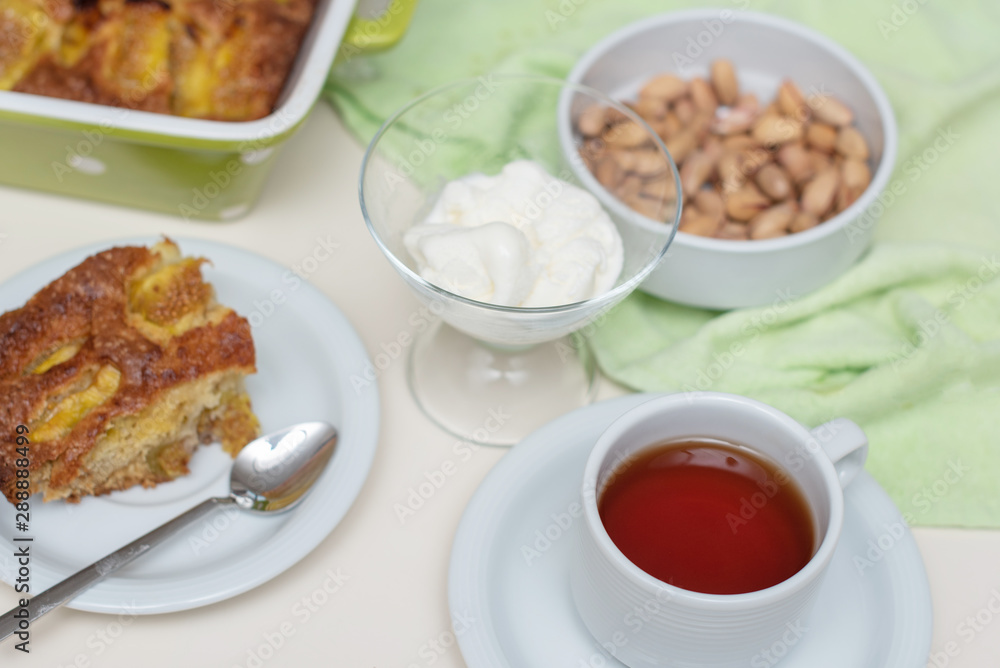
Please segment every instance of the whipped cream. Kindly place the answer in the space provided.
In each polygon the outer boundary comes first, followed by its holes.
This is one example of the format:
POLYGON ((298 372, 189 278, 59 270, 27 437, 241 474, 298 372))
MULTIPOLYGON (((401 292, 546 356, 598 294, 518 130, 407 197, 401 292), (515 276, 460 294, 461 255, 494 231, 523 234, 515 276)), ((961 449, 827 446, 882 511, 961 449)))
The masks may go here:
POLYGON ((404 245, 416 261, 420 275, 433 284, 466 298, 505 306, 542 307, 578 302, 604 294, 614 286, 623 267, 623 243, 613 222, 592 194, 553 176, 533 160, 511 161, 495 176, 474 173, 448 183, 424 222, 411 227, 404 236, 404 245))

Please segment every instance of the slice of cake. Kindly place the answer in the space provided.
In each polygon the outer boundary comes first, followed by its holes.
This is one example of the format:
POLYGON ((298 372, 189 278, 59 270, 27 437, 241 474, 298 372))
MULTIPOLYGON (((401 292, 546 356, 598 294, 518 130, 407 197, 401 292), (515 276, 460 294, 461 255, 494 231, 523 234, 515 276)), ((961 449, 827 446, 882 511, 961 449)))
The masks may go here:
POLYGON ((187 473, 187 461, 198 444, 217 441, 233 456, 259 433, 243 383, 244 376, 255 372, 255 352, 248 321, 215 301, 213 288, 201 278, 202 258, 183 258, 174 242, 166 240, 151 247, 119 247, 91 256, 37 293, 22 308, 0 315, 0 491, 14 503, 18 464, 17 427, 28 427, 30 492, 44 492, 44 500, 64 499, 69 501, 139 485, 148 487, 187 473))

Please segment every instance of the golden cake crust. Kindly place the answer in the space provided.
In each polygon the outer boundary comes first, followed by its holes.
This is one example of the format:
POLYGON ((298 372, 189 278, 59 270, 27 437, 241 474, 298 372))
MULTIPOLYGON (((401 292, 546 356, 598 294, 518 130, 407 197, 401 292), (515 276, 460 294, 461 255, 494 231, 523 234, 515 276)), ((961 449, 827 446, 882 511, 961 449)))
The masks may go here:
POLYGON ((31 472, 49 465, 48 485, 65 486, 80 474, 81 464, 116 418, 137 415, 155 403, 164 392, 193 380, 224 372, 254 373, 255 353, 248 321, 228 309, 216 306, 209 312, 204 308, 212 298, 211 287, 200 280, 201 259, 178 265, 169 282, 153 286, 137 284, 162 260, 155 252, 143 247, 118 247, 91 256, 34 295, 23 307, 0 315, 0 459, 0 490, 12 501, 15 478, 15 431, 19 424, 29 426, 31 472), (67 430, 48 429, 51 439, 38 441, 33 438, 60 400, 106 377, 114 379, 115 370, 119 374, 113 394, 88 410, 67 430), (52 357, 57 350, 69 358, 52 357), (212 313, 206 321, 201 314, 212 313))
POLYGON ((258 119, 270 114, 289 74, 315 10, 314 0, 63 0, 0 0, 0 88, 111 106, 213 120, 242 121, 258 119))

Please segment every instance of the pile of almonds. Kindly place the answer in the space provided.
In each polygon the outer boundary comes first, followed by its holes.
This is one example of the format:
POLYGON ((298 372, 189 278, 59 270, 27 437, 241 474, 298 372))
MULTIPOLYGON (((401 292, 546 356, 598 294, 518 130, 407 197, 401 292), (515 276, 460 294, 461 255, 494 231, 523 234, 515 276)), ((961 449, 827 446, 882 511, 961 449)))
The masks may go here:
MULTIPOLYGON (((831 95, 805 96, 792 80, 782 81, 775 100, 762 109, 755 95, 740 92, 735 70, 729 60, 717 60, 711 66, 710 79, 696 78, 686 81, 668 73, 647 81, 635 102, 625 102, 659 134, 678 167, 685 201, 679 230, 703 236, 737 240, 774 238, 809 229, 841 212, 861 195, 871 181, 868 143, 853 124, 853 111, 831 95)), ((585 109, 576 122, 584 141, 580 154, 601 184, 636 211, 648 217, 663 220, 676 204, 676 190, 661 152, 656 151, 650 133, 616 109, 595 105, 585 109)))

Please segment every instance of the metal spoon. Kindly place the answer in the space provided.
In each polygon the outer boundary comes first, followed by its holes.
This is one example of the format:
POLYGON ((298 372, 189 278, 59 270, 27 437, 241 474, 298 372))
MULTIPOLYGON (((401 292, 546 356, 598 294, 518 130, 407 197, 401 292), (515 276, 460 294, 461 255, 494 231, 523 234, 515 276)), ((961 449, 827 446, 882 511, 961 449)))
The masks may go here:
POLYGON ((19 606, 0 616, 0 641, 25 628, 31 622, 68 601, 131 562, 180 530, 219 507, 234 505, 253 512, 268 513, 287 511, 298 503, 323 471, 335 448, 338 437, 335 427, 322 422, 310 422, 295 425, 259 438, 246 445, 237 456, 230 474, 230 496, 209 498, 175 518, 30 599, 27 618, 19 606))

